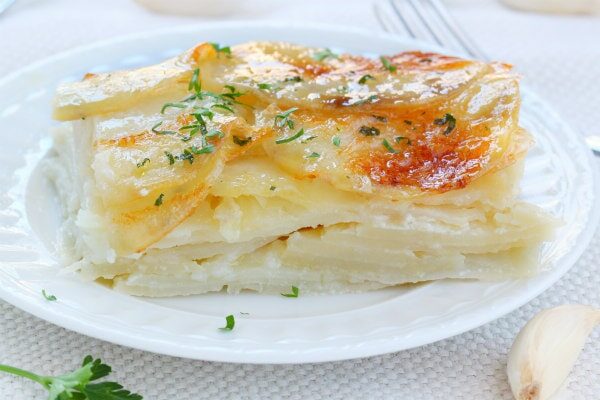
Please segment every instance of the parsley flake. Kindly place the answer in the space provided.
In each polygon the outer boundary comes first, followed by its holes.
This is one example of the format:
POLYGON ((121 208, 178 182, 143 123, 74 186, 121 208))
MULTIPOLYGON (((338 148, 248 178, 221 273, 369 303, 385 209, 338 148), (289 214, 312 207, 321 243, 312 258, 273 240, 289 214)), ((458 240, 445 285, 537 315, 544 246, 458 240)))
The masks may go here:
POLYGON ((243 138, 236 135, 233 135, 232 139, 234 143, 240 146, 244 146, 252 141, 252 137, 249 137, 243 138))
POLYGON ((192 77, 188 85, 188 90, 196 93, 200 93, 201 91, 201 82, 199 78, 200 69, 196 68, 193 72, 192 77))
POLYGON ((164 194, 162 192, 155 201, 154 204, 157 207, 162 205, 163 203, 164 194))
POLYGON ((57 300, 56 296, 47 294, 44 288, 41 292, 43 296, 47 301, 57 301, 57 300))
POLYGON ((295 77, 288 77, 284 79, 284 82, 291 82, 296 83, 301 82, 303 81, 302 77, 298 76, 293 76, 295 77))
POLYGON ((161 114, 164 114, 167 109, 170 108, 178 108, 183 109, 188 107, 188 104, 187 104, 183 102, 167 102, 169 103, 165 103, 161 109, 161 114))
POLYGON ((291 286, 292 293, 281 293, 282 296, 290 298, 297 298, 299 294, 299 290, 298 287, 294 286, 291 286))
POLYGON ((452 114, 446 113, 444 117, 443 118, 439 118, 434 120, 434 124, 441 126, 448 124, 443 134, 447 136, 448 135, 453 131, 456 125, 456 120, 454 116, 452 114))
POLYGON ((231 55, 231 48, 228 46, 222 47, 217 43, 211 42, 210 44, 217 52, 218 53, 223 53, 229 55, 231 55))
POLYGON ((396 72, 397 68, 396 66, 391 63, 389 59, 383 56, 381 56, 380 59, 384 68, 390 72, 392 73, 396 72))
POLYGON ((332 139, 332 144, 337 147, 340 147, 341 140, 340 140, 339 136, 333 136, 332 139))
POLYGON ((303 135, 304 135, 304 131, 302 127, 296 134, 286 138, 278 139, 274 142, 277 144, 281 144, 288 143, 297 139, 303 135))
POLYGON ((275 191, 276 190, 276 186, 270 186, 269 190, 271 191, 275 191))
POLYGON ((169 164, 169 165, 173 165, 175 162, 175 158, 171 152, 165 151, 164 153, 167 158, 168 158, 169 164))
POLYGON ((382 143, 385 148, 391 153, 396 154, 397 152, 391 145, 387 140, 388 139, 383 139, 382 143))
POLYGON ((142 167, 146 164, 150 162, 150 159, 148 158, 144 158, 143 161, 139 162, 136 164, 137 168, 141 168, 142 167))
POLYGON ((406 141, 407 145, 411 145, 412 143, 411 139, 407 137, 401 136, 397 136, 393 138, 396 143, 400 143, 404 140, 406 141))
POLYGON ((158 127, 162 125, 163 121, 160 121, 151 128, 151 131, 155 133, 155 134, 166 135, 173 135, 177 133, 176 131, 164 130, 157 130, 158 127))
POLYGON ((312 57, 317 61, 323 61, 328 58, 339 58, 339 56, 331 51, 329 48, 324 49, 324 50, 314 53, 312 57))
POLYGON ((359 84, 364 85, 369 80, 375 80, 375 79, 372 75, 368 74, 364 75, 358 80, 358 82, 359 84))
POLYGON ((380 130, 377 128, 369 126, 364 126, 364 125, 360 127, 359 132, 365 136, 377 136, 380 134, 380 130))
POLYGON ((346 105, 351 106, 356 106, 361 105, 367 103, 371 103, 377 100, 378 99, 377 95, 371 95, 366 98, 355 101, 346 105))
POLYGON ((312 153, 304 157, 308 159, 309 158, 319 158, 320 156, 320 154, 315 152, 312 152, 312 153))
POLYGON ((231 331, 234 329, 235 323, 235 319, 233 315, 229 315, 225 317, 226 321, 226 326, 224 327, 219 328, 220 330, 225 331, 231 331))
POLYGON ((273 91, 279 90, 278 89, 275 85, 267 83, 260 83, 257 85, 260 90, 273 91))
POLYGON ((290 117, 290 115, 299 109, 296 107, 294 107, 276 115, 274 119, 275 121, 275 125, 279 127, 283 127, 287 125, 290 129, 294 129, 294 122, 290 117))

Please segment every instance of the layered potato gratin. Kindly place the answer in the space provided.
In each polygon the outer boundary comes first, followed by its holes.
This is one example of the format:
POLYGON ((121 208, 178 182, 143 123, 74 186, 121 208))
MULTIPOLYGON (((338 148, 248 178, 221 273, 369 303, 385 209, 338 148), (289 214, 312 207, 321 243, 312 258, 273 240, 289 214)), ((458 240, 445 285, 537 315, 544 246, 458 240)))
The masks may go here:
POLYGON ((528 276, 539 270, 539 248, 551 235, 556 221, 539 208, 516 199, 525 156, 533 141, 519 124, 519 81, 506 64, 474 61, 432 53, 410 52, 374 59, 285 43, 255 42, 230 47, 206 42, 165 63, 135 70, 86 75, 82 81, 58 87, 54 115, 62 124, 55 132, 54 149, 46 167, 60 194, 65 212, 60 246, 68 268, 90 279, 100 279, 127 293, 145 296, 187 295, 223 290, 288 291, 292 285, 305 292, 343 292, 369 290, 406 283, 451 278, 499 279, 528 276))

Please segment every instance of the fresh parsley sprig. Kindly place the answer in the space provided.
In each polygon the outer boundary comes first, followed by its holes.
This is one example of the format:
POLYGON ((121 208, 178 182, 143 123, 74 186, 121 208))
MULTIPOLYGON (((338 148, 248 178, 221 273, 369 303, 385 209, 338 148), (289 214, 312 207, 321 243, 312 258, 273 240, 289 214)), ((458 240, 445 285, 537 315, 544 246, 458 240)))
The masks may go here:
POLYGON ((124 389, 123 386, 115 382, 108 382, 90 383, 107 376, 112 372, 112 368, 108 365, 104 364, 100 359, 96 359, 88 355, 84 359, 81 367, 73 372, 57 376, 49 376, 39 375, 25 370, 10 366, 0 364, 0 371, 26 378, 42 385, 48 392, 48 400, 143 400, 142 396, 124 389))
POLYGON ((290 298, 297 298, 299 295, 299 291, 298 287, 294 286, 291 287, 292 293, 281 293, 282 296, 290 298))

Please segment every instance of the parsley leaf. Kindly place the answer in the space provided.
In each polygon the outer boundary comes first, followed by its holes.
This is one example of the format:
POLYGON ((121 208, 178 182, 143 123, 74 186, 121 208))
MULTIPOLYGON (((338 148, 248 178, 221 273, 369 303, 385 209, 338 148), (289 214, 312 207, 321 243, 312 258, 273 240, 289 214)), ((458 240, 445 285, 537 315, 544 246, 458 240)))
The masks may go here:
POLYGON ((294 112, 298 110, 298 107, 294 107, 276 115, 274 119, 275 121, 275 125, 279 127, 283 127, 286 125, 291 129, 295 128, 294 127, 294 122, 290 117, 290 115, 294 112))
POLYGON ((220 330, 225 331, 231 331, 234 329, 235 323, 235 319, 233 315, 229 315, 225 317, 226 321, 226 326, 224 327, 219 328, 220 330))
POLYGON ((391 153, 396 154, 397 152, 391 145, 387 140, 388 139, 383 139, 382 143, 385 148, 391 153))
POLYGON ((448 124, 443 134, 447 136, 448 135, 453 131, 456 125, 456 121, 455 117, 451 114, 447 113, 443 118, 439 118, 434 120, 434 124, 441 126, 448 124))
POLYGON ((304 157, 307 158, 319 158, 320 156, 320 154, 315 152, 312 152, 312 153, 304 157))
POLYGON ((162 125, 163 121, 160 121, 151 128, 152 132, 162 135, 172 135, 178 133, 174 131, 164 130, 157 130, 158 127, 162 125))
POLYGON ((332 144, 337 147, 340 147, 341 140, 340 140, 339 136, 333 136, 332 139, 332 144))
POLYGON ((295 134, 289 137, 275 140, 276 144, 282 144, 290 142, 295 140, 304 135, 304 131, 302 127, 296 134, 295 134))
POLYGON ((324 50, 314 53, 312 57, 317 61, 323 61, 328 58, 339 58, 339 56, 332 52, 329 48, 324 49, 324 50))
POLYGON ((55 301, 57 300, 56 296, 47 294, 45 290, 46 289, 42 289, 42 294, 47 301, 55 301))
POLYGON ((364 126, 364 125, 360 127, 359 132, 365 136, 377 136, 380 134, 380 130, 377 128, 369 126, 364 126))
POLYGON ((167 157, 169 161, 169 165, 173 165, 175 162, 175 158, 171 152, 165 151, 164 153, 166 157, 167 157))
POLYGON ((368 74, 364 75, 358 80, 358 83, 362 85, 366 84, 367 80, 375 80, 375 79, 372 75, 368 74))
POLYGON ((157 207, 162 205, 163 203, 164 194, 162 192, 155 201, 154 204, 157 207))
POLYGON ((150 159, 149 158, 145 158, 140 162, 139 162, 136 164, 137 168, 141 168, 142 167, 146 164, 150 162, 150 159))
POLYGON ((229 55, 231 55, 231 48, 228 46, 222 47, 217 43, 211 42, 210 44, 217 52, 218 53, 223 53, 229 55))
POLYGON ((297 298, 299 294, 299 290, 298 287, 294 286, 291 287, 292 293, 281 293, 282 296, 290 298, 297 298))
POLYGON ((384 68, 390 72, 392 73, 396 72, 397 68, 396 66, 391 63, 389 59, 383 56, 381 56, 380 59, 384 68))
POLYGON ((284 79, 284 82, 291 82, 295 83, 302 82, 303 80, 301 76, 295 76, 293 77, 288 77, 284 79))
POLYGON ((188 104, 181 102, 167 102, 169 103, 165 103, 161 109, 161 114, 164 114, 167 109, 170 108, 178 108, 183 109, 188 107, 188 104))
POLYGON ((192 77, 188 85, 188 90, 197 93, 197 94, 201 92, 201 82, 199 78, 199 74, 200 72, 199 68, 195 68, 197 69, 194 69, 192 77))
POLYGON ((367 103, 371 103, 377 100, 377 95, 371 95, 365 98, 361 99, 360 99, 352 103, 346 104, 349 106, 356 106, 361 105, 367 103))
POLYGON ((277 91, 278 89, 274 84, 264 83, 260 83, 257 85, 260 90, 273 91, 277 91))
POLYGON ((269 190, 271 191, 275 191, 276 190, 276 186, 270 186, 269 190))
POLYGON ((236 135, 232 135, 234 136, 232 138, 234 143, 240 146, 244 146, 252 141, 252 137, 249 137, 243 138, 236 135))
POLYGON ((99 359, 95 359, 91 356, 86 356, 83 361, 82 366, 75 371, 57 376, 48 376, 38 375, 34 373, 10 366, 0 364, 0 371, 23 377, 38 383, 44 387, 48 392, 48 400, 64 400, 68 399, 79 400, 143 400, 142 396, 124 389, 123 386, 115 382, 109 382, 89 383, 107 376, 112 372, 112 368, 104 363, 99 359))
POLYGON ((407 137, 401 136, 397 136, 393 138, 396 143, 401 143, 404 139, 407 143, 407 145, 411 145, 412 143, 411 139, 407 137))

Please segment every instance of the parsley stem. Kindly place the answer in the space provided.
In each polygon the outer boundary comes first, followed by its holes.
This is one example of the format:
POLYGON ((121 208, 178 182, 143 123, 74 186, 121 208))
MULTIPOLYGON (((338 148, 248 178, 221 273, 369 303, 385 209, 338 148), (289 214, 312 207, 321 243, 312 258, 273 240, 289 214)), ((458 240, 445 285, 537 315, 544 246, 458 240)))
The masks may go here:
POLYGON ((46 381, 45 377, 40 376, 31 372, 11 366, 0 364, 0 371, 27 378, 40 384, 46 386, 46 381))

